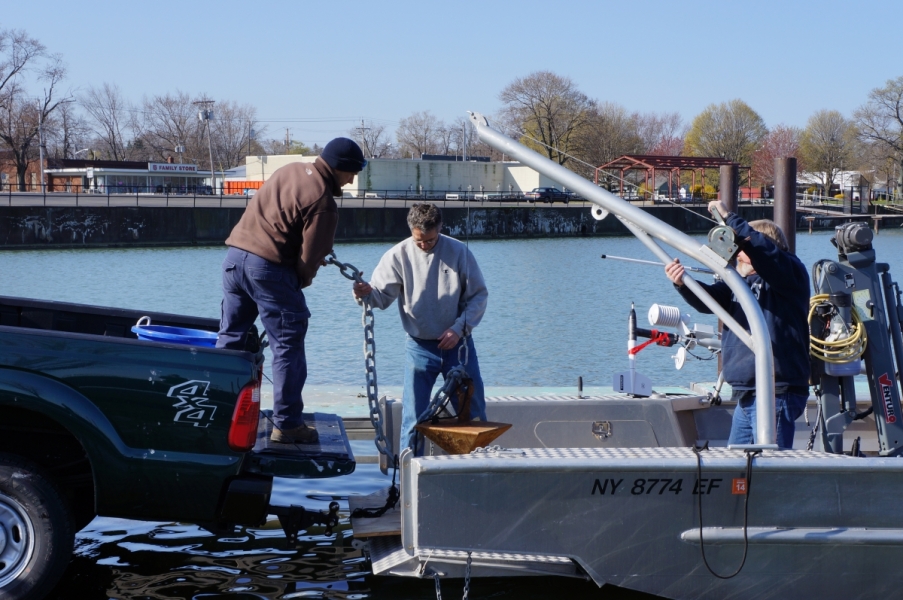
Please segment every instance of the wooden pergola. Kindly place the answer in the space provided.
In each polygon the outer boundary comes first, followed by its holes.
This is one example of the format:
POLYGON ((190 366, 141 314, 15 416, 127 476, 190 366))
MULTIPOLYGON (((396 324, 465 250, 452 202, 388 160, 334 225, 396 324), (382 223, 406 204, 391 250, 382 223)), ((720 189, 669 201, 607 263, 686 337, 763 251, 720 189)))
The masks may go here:
POLYGON ((624 185, 628 171, 645 171, 645 189, 650 189, 650 179, 654 188, 657 173, 664 171, 668 174, 668 191, 675 189, 675 176, 677 188, 681 186, 681 173, 685 171, 692 171, 692 186, 696 187, 697 171, 701 174, 702 185, 705 189, 705 169, 718 169, 722 166, 736 165, 740 169, 746 169, 749 179, 751 167, 742 167, 728 159, 712 157, 664 156, 657 155, 625 155, 595 168, 594 181, 598 186, 600 172, 618 170, 619 194, 624 197, 624 185))

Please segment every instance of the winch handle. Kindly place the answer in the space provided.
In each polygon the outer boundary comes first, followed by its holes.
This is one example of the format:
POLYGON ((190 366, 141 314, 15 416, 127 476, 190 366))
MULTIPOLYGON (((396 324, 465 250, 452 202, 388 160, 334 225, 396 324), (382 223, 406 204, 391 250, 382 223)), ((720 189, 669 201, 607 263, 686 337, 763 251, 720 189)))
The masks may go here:
POLYGON ((711 215, 712 215, 719 225, 727 226, 726 222, 720 212, 716 209, 709 207, 709 211, 711 215))

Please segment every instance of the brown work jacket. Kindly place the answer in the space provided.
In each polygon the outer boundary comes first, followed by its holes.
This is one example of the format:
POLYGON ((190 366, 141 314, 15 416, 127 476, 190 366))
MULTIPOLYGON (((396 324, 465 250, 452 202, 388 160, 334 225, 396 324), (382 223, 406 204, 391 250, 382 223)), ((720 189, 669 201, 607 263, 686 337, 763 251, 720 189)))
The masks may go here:
POLYGON ((302 288, 310 285, 322 261, 332 251, 338 218, 337 205, 334 198, 342 193, 332 168, 318 157, 314 163, 293 163, 278 169, 253 196, 240 220, 226 240, 227 245, 245 250, 274 263, 294 266, 302 288))

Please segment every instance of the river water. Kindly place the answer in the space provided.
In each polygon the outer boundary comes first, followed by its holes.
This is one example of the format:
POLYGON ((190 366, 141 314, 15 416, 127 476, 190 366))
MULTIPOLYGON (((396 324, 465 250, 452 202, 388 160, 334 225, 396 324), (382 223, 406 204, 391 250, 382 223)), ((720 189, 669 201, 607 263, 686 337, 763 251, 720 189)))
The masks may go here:
MULTIPOLYGON (((347 513, 347 496, 373 492, 389 483, 373 464, 360 464, 352 476, 322 480, 276 480, 273 503, 325 510, 331 500, 338 499, 346 512, 338 536, 301 535, 299 547, 288 549, 276 520, 259 529, 245 529, 226 539, 190 525, 98 518, 78 535, 76 557, 52 597, 61 599, 146 598, 431 598, 436 596, 432 582, 371 577, 361 552, 352 545, 347 513)), ((489 309, 474 335, 488 394, 576 390, 578 376, 590 392, 610 391, 612 374, 625 369, 627 316, 631 302, 635 303, 640 327, 647 327, 645 314, 652 303, 676 305, 692 315, 691 322, 714 324, 712 316, 693 314, 665 278, 662 269, 600 258, 602 254, 655 260, 633 237, 476 241, 470 243, 490 290, 489 309)), ((211 317, 219 316, 221 248, 164 248, 8 251, 0 254, 0 294, 211 317)), ((305 391, 306 408, 357 417, 365 415, 361 314, 351 297, 351 283, 334 267, 325 267, 305 293, 312 313, 307 343, 310 376, 305 391)), ((535 578, 527 580, 492 579, 474 581, 470 598, 512 598, 581 597, 594 593, 595 585, 573 580, 535 578)), ((381 393, 397 396, 401 390, 404 336, 395 307, 376 313, 377 366, 381 393)), ((683 370, 675 372, 671 349, 652 346, 638 354, 638 367, 657 387, 715 380, 715 362, 690 358, 683 370)), ((885 230, 874 240, 879 261, 890 263, 892 274, 903 278, 903 230, 885 230)), ((388 244, 341 244, 335 248, 339 260, 353 264, 369 275, 388 244)), ((827 231, 797 237, 797 252, 808 266, 819 258, 836 258, 827 231)), ((461 594, 461 580, 444 582, 445 598, 461 594)), ((355 454, 374 453, 372 443, 354 443, 355 454)), ((642 597, 620 590, 605 590, 604 597, 642 597)))

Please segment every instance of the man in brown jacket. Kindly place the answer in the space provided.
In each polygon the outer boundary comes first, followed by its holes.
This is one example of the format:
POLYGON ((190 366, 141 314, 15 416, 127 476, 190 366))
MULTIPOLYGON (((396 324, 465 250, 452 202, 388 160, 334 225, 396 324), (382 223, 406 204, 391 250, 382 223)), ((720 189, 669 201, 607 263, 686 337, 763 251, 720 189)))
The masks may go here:
POLYGON ((328 143, 314 163, 294 163, 278 169, 255 194, 225 243, 230 247, 222 267, 224 296, 217 348, 244 349, 248 331, 259 315, 268 337, 273 356, 274 428, 270 440, 283 443, 316 443, 319 438, 316 429, 305 424, 302 417, 303 406, 302 391, 307 375, 304 341, 310 315, 302 289, 310 285, 318 269, 332 249, 338 214, 334 197, 342 194, 341 187, 351 182, 367 163, 359 146, 348 138, 336 138, 328 143))

